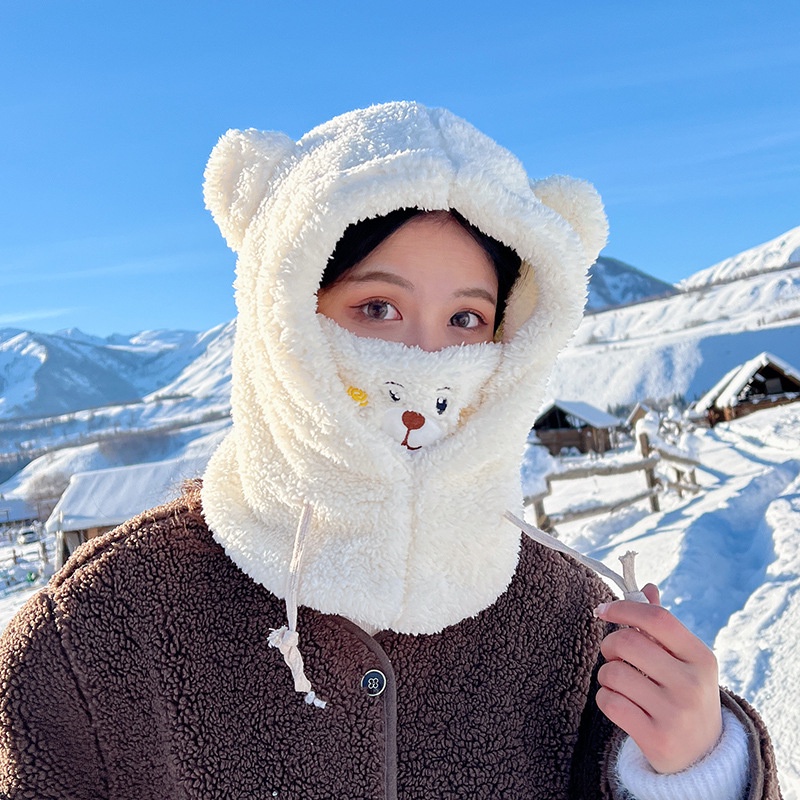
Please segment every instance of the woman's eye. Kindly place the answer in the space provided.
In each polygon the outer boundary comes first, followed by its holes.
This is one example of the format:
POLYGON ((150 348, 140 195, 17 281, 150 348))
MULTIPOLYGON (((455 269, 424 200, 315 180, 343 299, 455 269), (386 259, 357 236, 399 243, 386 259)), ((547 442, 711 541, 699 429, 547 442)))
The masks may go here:
POLYGON ((389 395, 391 399, 395 402, 399 402, 400 398, 399 394, 390 389, 389 391, 389 395))
POLYGON ((456 327, 467 329, 474 328, 485 322, 477 313, 470 311, 459 311, 450 318, 450 324, 456 327))
POLYGON ((438 397, 436 403, 436 408, 439 415, 443 414, 447 407, 448 402, 446 398, 442 397, 438 397))
POLYGON ((391 303, 381 300, 372 300, 359 307, 362 313, 368 318, 378 320, 396 320, 401 318, 399 312, 391 303))

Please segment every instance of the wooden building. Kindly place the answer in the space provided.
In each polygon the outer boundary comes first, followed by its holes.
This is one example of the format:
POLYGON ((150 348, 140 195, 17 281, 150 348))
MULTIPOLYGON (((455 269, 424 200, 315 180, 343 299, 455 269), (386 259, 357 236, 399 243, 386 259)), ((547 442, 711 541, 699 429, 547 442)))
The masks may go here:
POLYGON ((623 424, 619 419, 585 402, 555 400, 545 407, 536 419, 533 428, 541 444, 547 448, 552 455, 558 455, 565 449, 576 449, 582 453, 603 453, 615 447, 615 433, 623 424))
POLYGON ((729 421, 760 410, 800 400, 800 371, 781 359, 766 352, 762 353, 731 370, 691 408, 691 416, 698 421, 704 420, 712 427, 720 421, 729 421))
POLYGON ((179 495, 183 481, 202 475, 209 456, 198 458, 178 459, 124 467, 78 473, 73 476, 46 524, 46 532, 56 534, 56 549, 55 568, 59 569, 79 545, 114 528, 134 516, 179 495))

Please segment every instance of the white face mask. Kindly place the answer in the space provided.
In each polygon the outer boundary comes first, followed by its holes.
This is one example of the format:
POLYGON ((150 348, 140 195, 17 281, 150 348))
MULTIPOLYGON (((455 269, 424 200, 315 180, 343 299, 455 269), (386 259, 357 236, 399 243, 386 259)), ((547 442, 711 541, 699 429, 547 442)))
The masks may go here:
POLYGON ((500 360, 501 346, 489 343, 453 347, 434 353, 353 335, 329 320, 320 317, 320 323, 329 342, 344 389, 353 402, 356 419, 360 420, 380 438, 379 431, 410 452, 430 447, 455 432, 476 409, 480 403, 482 389, 487 385, 500 360))
POLYGON ((235 449, 222 448, 212 461, 205 481, 204 500, 213 530, 233 559, 250 575, 283 597, 301 504, 287 504, 274 478, 266 478, 259 465, 281 463, 288 453, 302 453, 295 464, 289 458, 280 471, 285 475, 301 474, 312 515, 298 585, 298 602, 322 611, 341 614, 367 626, 417 633, 435 632, 485 608, 506 588, 516 565, 519 534, 501 517, 505 508, 519 508, 518 454, 514 448, 499 447, 490 409, 482 408, 482 396, 500 363, 503 346, 491 343, 448 348, 433 353, 391 342, 361 338, 319 316, 339 376, 338 395, 328 405, 336 408, 334 429, 322 432, 315 451, 309 441, 287 447, 290 431, 280 431, 271 443, 251 441, 235 449), (233 474, 240 475, 241 487, 234 490, 233 474))

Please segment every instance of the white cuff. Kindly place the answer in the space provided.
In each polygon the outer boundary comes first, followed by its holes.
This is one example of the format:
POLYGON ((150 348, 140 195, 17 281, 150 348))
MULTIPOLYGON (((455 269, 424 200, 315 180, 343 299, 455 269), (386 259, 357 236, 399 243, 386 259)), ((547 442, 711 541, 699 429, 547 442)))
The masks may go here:
POLYGON ((723 707, 722 712, 723 733, 715 748, 699 761, 681 772, 670 774, 660 774, 653 769, 632 738, 627 737, 620 748, 616 765, 616 773, 622 787, 637 800, 673 800, 678 797, 684 800, 741 800, 748 784, 749 760, 747 734, 743 726, 731 711, 723 707))

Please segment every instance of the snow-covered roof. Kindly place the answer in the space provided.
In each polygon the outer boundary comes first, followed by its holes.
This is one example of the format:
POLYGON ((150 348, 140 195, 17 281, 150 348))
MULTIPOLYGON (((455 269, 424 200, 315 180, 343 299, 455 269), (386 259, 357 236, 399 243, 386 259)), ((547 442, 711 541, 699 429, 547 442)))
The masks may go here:
POLYGON ((54 509, 45 526, 47 531, 52 533, 58 530, 84 530, 89 528, 115 526, 143 511, 158 505, 178 495, 182 481, 202 475, 207 461, 207 457, 188 459, 177 459, 117 468, 84 472, 73 475, 67 488, 54 509))
POLYGON ((36 518, 37 514, 36 509, 21 498, 9 497, 5 497, 0 496, 0 524, 7 523, 13 523, 36 518))
POLYGON ((705 412, 714 406, 721 408, 736 405, 739 394, 758 370, 770 364, 777 368, 785 375, 795 380, 800 384, 800 372, 783 360, 767 352, 763 352, 741 365, 732 369, 705 394, 698 400, 694 407, 695 412, 705 412))
POLYGON ((539 415, 539 420, 554 407, 556 407, 595 428, 609 428, 621 426, 623 422, 616 417, 588 403, 580 401, 572 401, 554 400, 547 404, 539 415))

